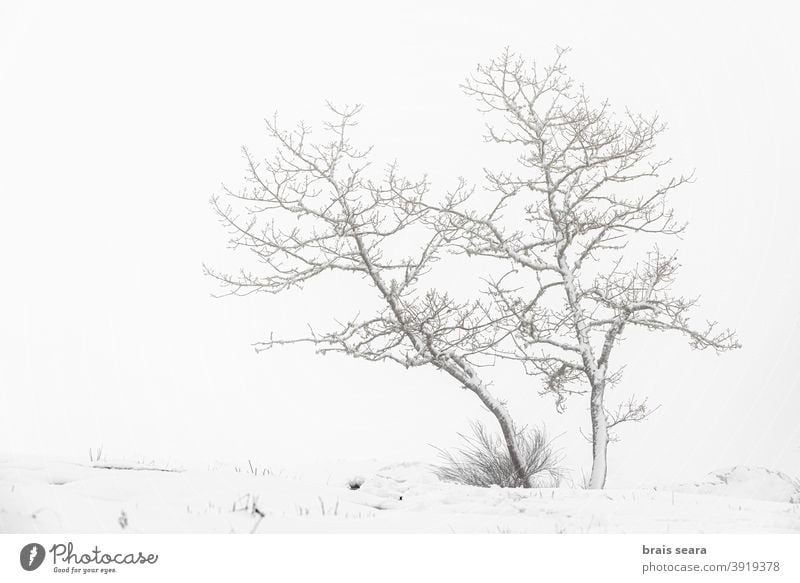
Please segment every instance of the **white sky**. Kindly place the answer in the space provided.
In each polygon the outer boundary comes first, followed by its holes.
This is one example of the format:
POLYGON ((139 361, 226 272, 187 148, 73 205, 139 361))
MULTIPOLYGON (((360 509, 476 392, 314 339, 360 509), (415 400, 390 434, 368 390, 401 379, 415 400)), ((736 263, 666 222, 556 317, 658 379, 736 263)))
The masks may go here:
MULTIPOLYGON (((591 95, 646 113, 657 110, 671 126, 660 151, 674 157, 677 168, 696 168, 698 180, 674 201, 691 228, 680 245, 683 268, 680 290, 704 297, 700 314, 737 329, 745 348, 723 356, 691 351, 679 337, 636 335, 617 356, 630 362, 618 398, 634 392, 664 405, 649 422, 622 430, 622 441, 611 446, 609 487, 693 477, 729 464, 762 465, 800 475, 800 308, 800 253, 796 169, 800 154, 797 16, 776 5, 747 8, 712 3, 428 2, 220 3, 215 9, 195 3, 3 3, 0 7, 0 391, 0 451, 85 456, 88 448, 103 445, 108 455, 268 463, 329 458, 432 459, 430 444, 447 445, 481 411, 477 400, 441 375, 312 354, 302 346, 256 356, 249 344, 276 330, 323 319, 350 288, 311 289, 295 297, 213 300, 214 284, 201 273, 201 262, 225 262, 224 237, 206 203, 222 182, 235 187, 243 173, 240 145, 267 152, 262 119, 278 109, 285 121, 318 121, 324 100, 366 104, 360 134, 383 161, 397 158, 410 174, 428 172, 439 189, 451 186, 455 176, 477 177, 488 160, 480 139, 482 119, 457 86, 466 74, 507 46, 546 61, 557 44, 573 47, 567 64, 591 95)), ((589 450, 575 428, 589 420, 584 401, 572 400, 567 415, 555 416, 551 400, 536 398, 536 381, 508 368, 491 375, 519 421, 548 424, 570 467, 588 469, 589 450)))

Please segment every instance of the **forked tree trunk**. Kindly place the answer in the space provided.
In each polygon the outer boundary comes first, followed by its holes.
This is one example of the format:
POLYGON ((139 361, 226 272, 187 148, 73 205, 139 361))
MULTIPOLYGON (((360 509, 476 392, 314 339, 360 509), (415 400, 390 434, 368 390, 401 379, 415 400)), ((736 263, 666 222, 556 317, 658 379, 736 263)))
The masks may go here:
POLYGON ((607 470, 608 427, 603 400, 604 387, 601 383, 600 387, 593 387, 591 396, 590 409, 592 428, 592 452, 593 456, 592 467, 588 489, 603 489, 605 485, 607 470))
POLYGON ((567 262, 566 257, 562 254, 559 258, 558 263, 563 275, 564 286, 569 306, 571 307, 574 326, 586 375, 591 387, 590 414, 592 427, 592 469, 589 481, 588 488, 593 489, 602 489, 605 484, 607 469, 607 462, 608 428, 603 399, 605 384, 605 365, 598 367, 593 352, 580 307, 573 269, 567 262))

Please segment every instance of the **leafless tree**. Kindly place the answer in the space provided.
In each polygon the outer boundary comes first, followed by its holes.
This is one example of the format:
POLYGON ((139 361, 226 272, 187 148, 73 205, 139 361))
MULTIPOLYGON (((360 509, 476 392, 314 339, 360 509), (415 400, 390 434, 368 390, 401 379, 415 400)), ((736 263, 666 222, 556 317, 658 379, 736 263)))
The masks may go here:
MULTIPOLYGON (((333 120, 325 125, 322 139, 313 140, 311 129, 302 124, 289 132, 279 128, 276 120, 267 120, 267 132, 277 145, 275 155, 260 163, 246 150, 247 186, 237 190, 225 189, 223 195, 212 199, 213 208, 230 235, 231 248, 250 252, 256 267, 227 273, 205 267, 207 272, 220 281, 229 294, 280 293, 298 289, 326 273, 338 272, 350 275, 375 291, 378 307, 367 314, 357 314, 338 324, 335 329, 294 338, 270 338, 256 344, 257 351, 287 344, 310 343, 321 353, 340 353, 369 361, 390 361, 408 368, 430 366, 449 375, 458 385, 474 393, 498 421, 517 472, 524 475, 515 427, 504 402, 493 396, 478 372, 482 356, 503 340, 508 333, 481 301, 458 302, 447 293, 422 287, 421 280, 451 244, 449 234, 435 230, 437 212, 421 201, 430 192, 427 178, 412 181, 399 175, 396 165, 389 165, 379 181, 368 178, 370 150, 359 150, 348 139, 361 107, 330 108, 333 120)), ((336 303, 335 294, 327 294, 332 310, 336 303)))
POLYGON ((627 330, 675 331, 685 336, 693 348, 726 351, 740 346, 732 330, 719 331, 714 322, 695 328, 688 315, 697 302, 671 293, 678 266, 676 256, 659 250, 657 239, 679 235, 686 226, 678 223, 667 201, 669 193, 691 181, 691 176, 665 177, 670 160, 655 158, 656 138, 666 129, 657 116, 645 117, 629 112, 615 116, 607 102, 595 104, 567 74, 562 61, 566 50, 559 49, 553 63, 547 66, 530 65, 508 51, 477 70, 463 85, 467 94, 475 98, 489 118, 486 140, 515 152, 517 168, 500 172, 486 170, 487 194, 471 198, 465 188, 450 198, 440 217, 439 231, 470 255, 497 258, 509 265, 508 272, 491 280, 491 294, 508 319, 498 320, 502 327, 509 321, 513 347, 494 345, 499 355, 523 363, 527 372, 543 379, 543 393, 553 394, 560 410, 569 394, 588 394, 593 462, 589 487, 603 488, 607 472, 607 448, 611 428, 628 421, 641 421, 651 412, 645 400, 630 399, 614 409, 606 406, 605 393, 620 380, 621 368, 611 369, 611 355, 627 330), (629 261, 633 253, 641 260, 629 261))

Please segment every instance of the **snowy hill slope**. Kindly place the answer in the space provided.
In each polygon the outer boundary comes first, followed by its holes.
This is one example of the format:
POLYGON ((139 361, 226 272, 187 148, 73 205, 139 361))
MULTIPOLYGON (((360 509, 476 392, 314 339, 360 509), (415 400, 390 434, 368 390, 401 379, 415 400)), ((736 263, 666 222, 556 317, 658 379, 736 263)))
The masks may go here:
POLYGON ((713 472, 705 479, 699 482, 678 485, 670 489, 674 491, 718 496, 781 502, 800 503, 800 482, 781 472, 758 467, 735 466, 726 469, 713 472))

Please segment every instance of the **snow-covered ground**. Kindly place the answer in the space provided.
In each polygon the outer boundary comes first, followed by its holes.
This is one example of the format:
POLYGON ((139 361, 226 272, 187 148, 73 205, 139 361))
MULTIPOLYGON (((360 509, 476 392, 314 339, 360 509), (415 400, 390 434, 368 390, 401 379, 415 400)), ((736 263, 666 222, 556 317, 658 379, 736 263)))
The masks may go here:
POLYGON ((796 482, 786 475, 761 468, 737 467, 715 472, 694 483, 643 489, 592 491, 570 488, 532 490, 470 487, 440 482, 426 464, 340 463, 281 469, 244 466, 194 469, 108 461, 94 464, 16 456, 0 458, 0 533, 63 533, 135 532, 144 533, 215 532, 223 533, 330 532, 576 533, 672 533, 685 532, 730 533, 800 533, 800 496, 796 482), (358 490, 349 489, 348 481, 359 478, 364 482, 358 490))

